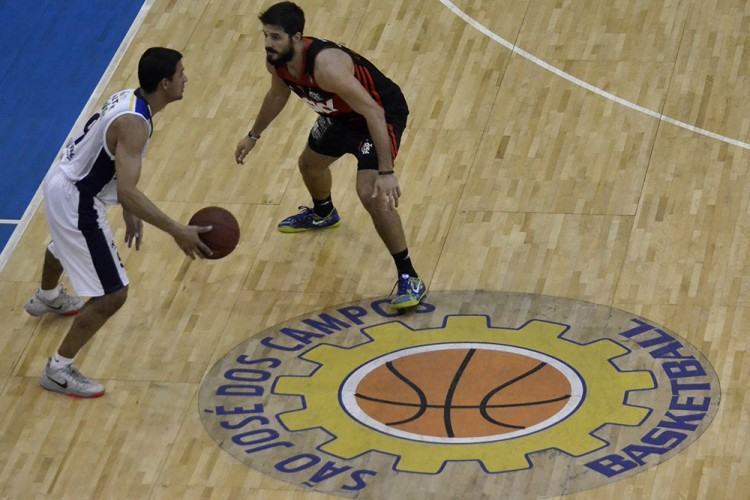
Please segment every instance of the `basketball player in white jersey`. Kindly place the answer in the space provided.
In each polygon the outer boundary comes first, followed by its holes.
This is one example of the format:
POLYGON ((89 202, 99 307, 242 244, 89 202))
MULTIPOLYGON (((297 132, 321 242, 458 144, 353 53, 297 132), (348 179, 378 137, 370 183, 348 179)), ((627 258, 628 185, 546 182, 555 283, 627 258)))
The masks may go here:
POLYGON ((81 135, 66 146, 61 160, 54 165, 44 185, 44 197, 48 222, 52 239, 45 256, 41 287, 24 307, 34 317, 49 313, 77 316, 58 350, 48 361, 40 382, 45 389, 80 397, 98 397, 104 393, 104 387, 82 375, 72 364, 76 354, 126 301, 129 281, 117 251, 106 216, 107 207, 118 203, 122 205, 126 231, 125 240, 129 247, 135 242, 136 251, 140 249, 145 221, 170 234, 185 254, 192 258, 210 255, 210 250, 199 240, 199 233, 210 231, 210 227, 187 226, 170 218, 152 203, 136 186, 140 176, 142 157, 153 130, 152 117, 170 103, 182 99, 187 80, 179 51, 154 46, 144 53, 139 61, 138 72, 140 88, 121 91, 111 96, 99 111, 88 120, 81 135), (91 298, 84 304, 80 298, 68 295, 58 283, 64 268, 78 296, 91 298))

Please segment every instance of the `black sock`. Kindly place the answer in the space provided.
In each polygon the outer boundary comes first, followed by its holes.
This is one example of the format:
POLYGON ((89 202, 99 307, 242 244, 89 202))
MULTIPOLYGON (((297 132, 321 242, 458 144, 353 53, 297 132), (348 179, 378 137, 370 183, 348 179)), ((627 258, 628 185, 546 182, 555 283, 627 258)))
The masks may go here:
POLYGON ((397 268, 397 272, 399 277, 403 274, 407 274, 414 277, 419 277, 415 270, 410 259, 407 248, 401 252, 392 255, 397 268))
POLYGON ((330 194, 326 199, 322 200, 317 200, 313 198, 313 210, 315 214, 319 217, 323 218, 327 216, 332 212, 334 208, 330 194))

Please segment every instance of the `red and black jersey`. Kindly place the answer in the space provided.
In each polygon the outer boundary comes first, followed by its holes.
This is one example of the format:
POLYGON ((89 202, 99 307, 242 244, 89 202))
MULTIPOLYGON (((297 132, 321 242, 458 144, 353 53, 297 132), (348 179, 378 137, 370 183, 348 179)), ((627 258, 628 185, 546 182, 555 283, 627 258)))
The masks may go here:
POLYGON ((337 48, 344 51, 352 58, 354 65, 354 75, 371 96, 385 110, 386 120, 390 116, 406 116, 409 111, 404 97, 399 86, 389 79, 376 67, 369 61, 355 52, 334 42, 312 37, 304 37, 303 62, 303 74, 298 78, 294 78, 287 69, 286 65, 276 68, 276 73, 287 85, 290 89, 312 107, 314 111, 323 116, 350 121, 364 121, 363 117, 352 110, 346 102, 337 95, 321 89, 317 84, 313 76, 315 59, 322 49, 337 48))

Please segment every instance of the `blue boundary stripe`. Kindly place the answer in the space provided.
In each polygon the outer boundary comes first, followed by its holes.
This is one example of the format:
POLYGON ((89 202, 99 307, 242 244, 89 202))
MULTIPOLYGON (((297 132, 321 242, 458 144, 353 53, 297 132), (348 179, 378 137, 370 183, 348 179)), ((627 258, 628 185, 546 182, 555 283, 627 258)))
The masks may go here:
POLYGON ((0 249, 4 248, 17 226, 14 224, 0 224, 0 249))
POLYGON ((32 10, 35 15, 31 16, 19 10, 13 1, 0 3, 0 18, 4 19, 4 37, 10 42, 8 54, 3 57, 0 68, 3 73, 0 89, 0 136, 3 140, 0 150, 4 163, 0 184, 0 218, 11 219, 20 218, 69 131, 130 27, 142 4, 128 0, 111 0, 105 1, 73 0, 68 1, 44 0, 32 10))
MULTIPOLYGON (((0 166, 0 220, 20 220, 61 146, 143 5, 143 0, 70 0, 63 2, 56 0, 41 0, 32 9, 22 2, 0 2, 0 19, 4 19, 0 39, 3 49, 0 54, 0 141, 0 155, 4 160, 0 166)), ((0 251, 4 247, 16 225, 0 224, 0 251)))

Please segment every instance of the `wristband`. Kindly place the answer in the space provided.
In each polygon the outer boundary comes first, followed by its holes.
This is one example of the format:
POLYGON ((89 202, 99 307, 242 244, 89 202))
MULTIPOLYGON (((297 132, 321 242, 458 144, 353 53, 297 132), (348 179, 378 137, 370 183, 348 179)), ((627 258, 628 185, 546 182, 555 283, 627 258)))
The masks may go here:
POLYGON ((253 140, 256 141, 260 139, 261 137, 261 135, 256 133, 251 130, 248 134, 248 137, 253 140))
POLYGON ((387 175, 392 175, 395 173, 394 170, 389 170, 385 171, 378 171, 378 175, 384 176, 387 175))

